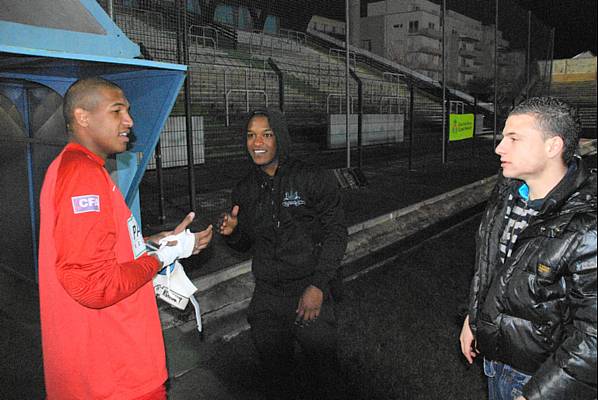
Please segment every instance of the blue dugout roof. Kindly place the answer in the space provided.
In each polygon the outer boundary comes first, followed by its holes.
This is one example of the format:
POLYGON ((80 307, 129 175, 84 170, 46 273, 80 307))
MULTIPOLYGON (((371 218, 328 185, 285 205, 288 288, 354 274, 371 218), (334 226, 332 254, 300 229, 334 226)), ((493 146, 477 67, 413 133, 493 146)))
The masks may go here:
MULTIPOLYGON (((62 96, 70 85, 78 79, 90 76, 100 76, 120 84, 131 104, 131 114, 135 122, 134 130, 137 141, 130 151, 140 152, 143 156, 139 164, 135 155, 127 153, 118 156, 118 183, 130 206, 139 217, 139 212, 135 208, 135 201, 143 172, 159 138, 160 133, 171 110, 185 78, 186 66, 182 65, 162 63, 134 58, 140 55, 138 46, 129 40, 113 22, 95 0, 3 0, 3 6, 0 10, 0 89, 3 81, 10 82, 12 87, 17 83, 33 82, 49 87, 62 96)), ((13 90, 4 90, 3 94, 10 96, 18 96, 13 90)))

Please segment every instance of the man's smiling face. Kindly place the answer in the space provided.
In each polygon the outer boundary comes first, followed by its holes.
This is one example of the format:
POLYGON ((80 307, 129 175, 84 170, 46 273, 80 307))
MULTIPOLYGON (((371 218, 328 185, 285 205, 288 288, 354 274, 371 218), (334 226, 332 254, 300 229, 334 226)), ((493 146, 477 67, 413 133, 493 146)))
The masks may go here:
POLYGON ((82 113, 81 123, 84 128, 83 144, 90 150, 99 156, 105 159, 110 155, 124 152, 127 148, 130 130, 133 125, 133 121, 129 113, 129 104, 122 91, 115 88, 103 88, 93 95, 97 96, 96 102, 93 108, 88 110, 80 109, 82 113))
POLYGON ((277 146, 276 137, 269 124, 268 117, 261 115, 257 115, 250 119, 247 129, 247 149, 255 164, 261 167, 264 171, 270 175, 274 175, 278 162, 277 157, 277 146))

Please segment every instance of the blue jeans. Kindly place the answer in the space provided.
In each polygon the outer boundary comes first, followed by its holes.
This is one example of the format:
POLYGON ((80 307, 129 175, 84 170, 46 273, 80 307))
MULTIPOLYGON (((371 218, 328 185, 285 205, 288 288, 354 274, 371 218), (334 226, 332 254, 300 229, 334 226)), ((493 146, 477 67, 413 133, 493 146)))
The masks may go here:
POLYGON ((488 379, 488 386, 489 400, 513 400, 522 395, 523 386, 531 379, 531 376, 523 373, 506 364, 494 361, 488 360, 484 357, 484 372, 488 379))

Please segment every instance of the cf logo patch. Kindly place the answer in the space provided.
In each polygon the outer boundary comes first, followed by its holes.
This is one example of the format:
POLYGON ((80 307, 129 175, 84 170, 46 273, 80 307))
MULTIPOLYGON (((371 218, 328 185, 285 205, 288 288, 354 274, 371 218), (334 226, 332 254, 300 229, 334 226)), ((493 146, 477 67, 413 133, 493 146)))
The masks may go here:
POLYGON ((81 196, 75 196, 71 198, 74 214, 77 214, 89 212, 100 212, 100 200, 99 195, 83 195, 81 196))

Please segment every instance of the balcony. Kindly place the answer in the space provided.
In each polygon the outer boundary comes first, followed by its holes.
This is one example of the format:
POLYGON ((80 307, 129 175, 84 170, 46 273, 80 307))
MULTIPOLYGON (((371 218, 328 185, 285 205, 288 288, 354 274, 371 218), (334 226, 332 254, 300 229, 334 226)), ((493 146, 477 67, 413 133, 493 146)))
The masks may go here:
POLYGON ((464 73, 476 73, 478 70, 478 68, 472 65, 460 65, 458 70, 464 73))
POLYGON ((459 37, 460 40, 465 42, 469 42, 478 43, 480 40, 472 35, 468 34, 460 34, 459 37))
POLYGON ((477 51, 470 49, 462 48, 464 49, 459 49, 459 55, 464 58, 468 58, 472 59, 477 57, 478 53, 477 51))
POLYGON ((411 32, 408 33, 409 36, 424 36, 435 39, 440 40, 442 36, 441 32, 438 30, 433 29, 429 28, 422 28, 417 31, 411 32))
POLYGON ((436 55, 440 56, 442 52, 441 53, 441 49, 429 46, 419 46, 421 47, 410 46, 407 52, 410 53, 422 53, 427 54, 436 55))

